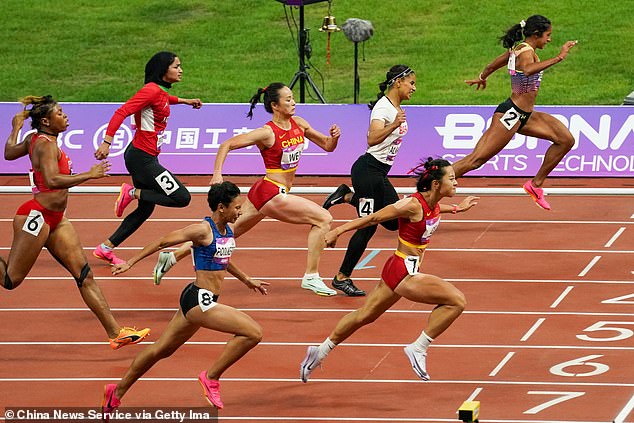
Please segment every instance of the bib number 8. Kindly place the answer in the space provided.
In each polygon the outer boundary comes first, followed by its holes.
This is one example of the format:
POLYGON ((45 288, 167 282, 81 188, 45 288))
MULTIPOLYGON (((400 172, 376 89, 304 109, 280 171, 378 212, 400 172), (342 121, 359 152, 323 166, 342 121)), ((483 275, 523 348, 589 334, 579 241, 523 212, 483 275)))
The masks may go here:
POLYGON ((203 289, 199 289, 198 294, 198 303, 202 311, 205 312, 210 309, 214 307, 217 303, 213 301, 213 292, 203 289))

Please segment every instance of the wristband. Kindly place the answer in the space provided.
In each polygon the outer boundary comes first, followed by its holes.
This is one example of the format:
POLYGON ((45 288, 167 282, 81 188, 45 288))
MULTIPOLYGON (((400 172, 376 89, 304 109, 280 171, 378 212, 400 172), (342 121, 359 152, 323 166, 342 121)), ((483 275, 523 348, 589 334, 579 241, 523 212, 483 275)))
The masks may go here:
POLYGON ((103 138, 102 142, 107 144, 110 145, 111 145, 111 142, 109 142, 104 139, 103 138))
POLYGON ((482 81, 487 81, 485 80, 487 79, 482 77, 482 71, 479 75, 479 80, 482 81))
POLYGON ((456 214, 458 211, 458 205, 456 204, 452 204, 452 209, 451 213, 454 214, 456 214))

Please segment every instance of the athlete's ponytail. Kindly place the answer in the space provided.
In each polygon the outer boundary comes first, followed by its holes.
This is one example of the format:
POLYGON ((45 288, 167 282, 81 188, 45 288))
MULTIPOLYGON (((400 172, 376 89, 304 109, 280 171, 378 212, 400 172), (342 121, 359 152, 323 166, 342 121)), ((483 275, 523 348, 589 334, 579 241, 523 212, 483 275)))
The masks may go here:
POLYGON ((274 82, 263 88, 258 88, 257 92, 253 95, 249 101, 250 107, 247 117, 252 119, 253 115, 253 111, 255 107, 258 102, 262 102, 266 111, 273 114, 271 103, 278 103, 280 99, 279 91, 287 85, 280 82, 274 82), (261 100, 262 95, 263 99, 261 100))
POLYGON ((551 21, 542 15, 532 15, 524 21, 523 20, 519 23, 514 25, 508 29, 504 35, 499 38, 499 39, 504 47, 510 49, 518 42, 532 35, 540 36, 551 27, 551 21))
POLYGON ((49 115, 57 103, 50 94, 45 96, 26 96, 19 100, 25 107, 23 114, 25 118, 27 117, 31 118, 31 125, 33 129, 40 130, 41 126, 41 120, 49 116, 49 115), (30 109, 26 109, 29 105, 33 106, 30 109))
POLYGON ((396 81, 414 73, 414 72, 409 66, 403 65, 395 65, 386 73, 386 77, 385 81, 381 82, 379 85, 380 92, 377 95, 376 100, 370 102, 368 106, 371 110, 375 105, 381 98, 385 96, 385 91, 396 82, 396 81))

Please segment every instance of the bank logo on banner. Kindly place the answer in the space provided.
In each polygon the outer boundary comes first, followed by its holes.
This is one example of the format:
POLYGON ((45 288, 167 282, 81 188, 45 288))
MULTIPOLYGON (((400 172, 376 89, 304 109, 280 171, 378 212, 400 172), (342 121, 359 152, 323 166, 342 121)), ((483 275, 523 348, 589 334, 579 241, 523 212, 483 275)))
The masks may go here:
MULTIPOLYGON (((109 157, 115 157, 123 154, 128 145, 133 140, 133 132, 131 128, 125 124, 122 124, 113 137, 110 149, 109 157)), ((105 135, 108 124, 106 123, 98 128, 93 137, 93 146, 95 150, 100 146, 105 135)))

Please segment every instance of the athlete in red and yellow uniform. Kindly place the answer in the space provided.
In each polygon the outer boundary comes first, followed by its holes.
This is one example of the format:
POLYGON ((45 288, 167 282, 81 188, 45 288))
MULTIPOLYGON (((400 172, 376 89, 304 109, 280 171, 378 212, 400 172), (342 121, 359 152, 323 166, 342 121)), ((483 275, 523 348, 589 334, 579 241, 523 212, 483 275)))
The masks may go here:
MULTIPOLYGON (((329 230, 332 217, 329 212, 311 201, 302 197, 289 194, 305 144, 305 138, 326 151, 331 152, 336 148, 340 135, 340 129, 336 124, 330 127, 328 136, 312 128, 306 120, 295 115, 295 102, 292 91, 282 83, 273 83, 264 88, 260 88, 251 100, 251 109, 248 116, 252 116, 253 109, 262 96, 265 110, 273 115, 271 121, 263 126, 248 133, 232 137, 221 144, 216 157, 213 176, 210 184, 223 182, 222 167, 230 151, 256 145, 262 154, 267 174, 252 186, 242 209, 243 213, 235 224, 234 233, 237 238, 249 230, 266 216, 287 223, 311 225, 308 240, 308 255, 306 272, 302 279, 302 287, 324 296, 336 295, 336 291, 327 287, 319 275, 319 262, 321 253, 324 247, 323 234, 329 230)), ((155 283, 177 261, 190 253, 190 244, 185 244, 174 253, 166 253, 160 257, 154 273, 155 283)))
POLYGON ((72 175, 70 158, 57 146, 57 136, 68 128, 68 119, 61 106, 50 96, 39 97, 29 96, 21 101, 31 109, 20 113, 13 118, 13 129, 5 146, 5 159, 12 160, 28 154, 32 164, 31 176, 34 198, 20 206, 13 220, 14 237, 7 262, 0 258, 0 282, 5 289, 11 290, 20 285, 34 265, 43 247, 47 247, 48 252, 72 274, 84 301, 100 321, 109 336, 111 348, 116 349, 128 344, 141 342, 149 333, 149 329, 138 330, 131 328, 123 328, 118 325, 93 277, 75 229, 64 215, 68 199, 68 189, 91 179, 104 178, 111 165, 105 160, 93 166, 88 172, 72 175), (18 135, 27 116, 31 118, 35 134, 21 144, 17 142, 18 135))
POLYGON ((385 264, 380 282, 368 296, 363 306, 343 317, 325 341, 318 346, 310 346, 300 368, 301 379, 306 383, 312 371, 326 358, 329 352, 360 328, 376 320, 402 297, 415 302, 437 305, 430 315, 427 326, 415 342, 406 346, 404 350, 416 374, 423 380, 430 380, 426 368, 426 351, 431 341, 445 331, 462 312, 466 303, 464 295, 450 283, 434 275, 419 273, 419 267, 430 238, 439 225, 439 213, 455 213, 465 211, 477 204, 478 197, 468 197, 459 204, 450 206, 438 203, 443 197, 453 197, 457 183, 453 169, 448 161, 442 159, 430 160, 424 163, 424 171, 417 173, 419 177, 416 187, 416 193, 365 217, 358 218, 336 228, 326 234, 325 241, 328 246, 334 246, 338 237, 343 233, 398 218, 399 222, 399 240, 396 252, 385 264))

